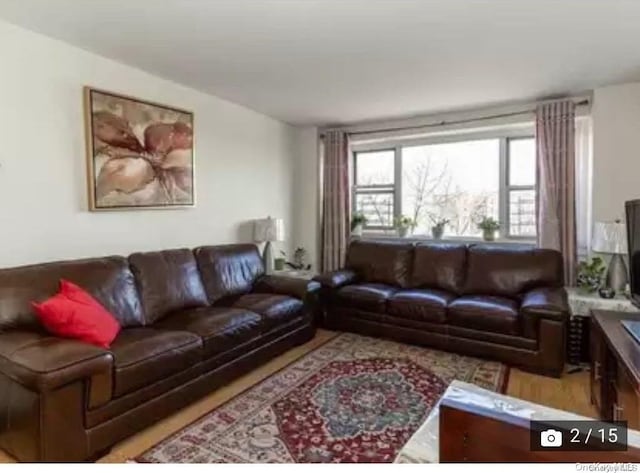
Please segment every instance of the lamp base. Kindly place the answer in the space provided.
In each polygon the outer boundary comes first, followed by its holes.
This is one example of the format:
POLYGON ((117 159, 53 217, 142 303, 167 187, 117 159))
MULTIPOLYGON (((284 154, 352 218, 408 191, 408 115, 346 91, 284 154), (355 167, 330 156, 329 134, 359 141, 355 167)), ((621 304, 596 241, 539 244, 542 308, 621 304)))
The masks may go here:
POLYGON ((272 246, 270 241, 266 241, 263 254, 263 262, 265 270, 267 274, 273 273, 274 269, 274 261, 272 251, 272 246))
POLYGON ((627 282, 628 284, 627 268, 623 258, 621 254, 614 254, 609 264, 606 276, 606 287, 616 290, 616 293, 622 293, 626 288, 627 282))

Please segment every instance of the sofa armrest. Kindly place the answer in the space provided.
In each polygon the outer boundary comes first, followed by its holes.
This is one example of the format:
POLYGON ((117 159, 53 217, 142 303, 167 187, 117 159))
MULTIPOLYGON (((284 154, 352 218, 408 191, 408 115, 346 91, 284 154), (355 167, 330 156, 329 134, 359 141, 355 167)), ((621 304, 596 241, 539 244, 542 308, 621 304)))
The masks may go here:
POLYGON ((42 392, 52 390, 75 381, 95 378, 97 382, 105 392, 100 397, 111 396, 111 372, 113 364, 113 355, 108 351, 92 345, 76 341, 34 332, 18 331, 12 331, 0 334, 0 372, 14 381, 34 391, 42 392))
POLYGON ((309 295, 318 291, 321 287, 319 283, 312 280, 308 280, 297 278, 273 275, 267 275, 260 278, 254 287, 253 292, 266 292, 284 295, 296 298, 304 301, 309 295))
POLYGON ((521 307, 521 311, 525 316, 530 315, 562 321, 568 318, 570 313, 567 295, 564 288, 558 288, 547 287, 543 288, 537 288, 525 293, 521 307))
POLYGON ((325 288, 336 289, 349 284, 354 283, 357 279, 357 274, 355 271, 347 269, 342 269, 324 273, 315 277, 314 280, 320 283, 325 288))

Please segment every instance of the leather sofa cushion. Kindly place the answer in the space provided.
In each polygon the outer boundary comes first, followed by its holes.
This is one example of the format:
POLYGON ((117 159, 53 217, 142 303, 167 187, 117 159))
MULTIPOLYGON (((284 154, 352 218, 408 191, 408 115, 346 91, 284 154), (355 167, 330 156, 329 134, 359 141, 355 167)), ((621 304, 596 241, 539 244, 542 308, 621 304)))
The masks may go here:
POLYGON ((146 325, 151 324, 159 320, 171 312, 183 309, 207 305, 207 299, 195 259, 191 250, 185 249, 178 249, 157 252, 137 253, 130 255, 129 260, 138 285, 144 309, 146 325))
POLYGON ((204 357, 208 358, 225 352, 261 335, 262 317, 256 313, 243 309, 219 307, 200 307, 202 308, 189 309, 172 314, 153 326, 162 329, 187 331, 195 334, 202 338, 204 357))
POLYGON ((60 279, 66 279, 83 288, 104 306, 118 321, 122 327, 143 326, 143 313, 134 278, 124 257, 109 257, 49 263, 4 269, 0 269, 0 331, 12 328, 25 328, 38 330, 42 327, 31 306, 31 301, 42 302, 58 292, 60 279))
POLYGON ((399 289, 387 285, 376 283, 364 283, 345 286, 337 291, 336 296, 338 304, 342 306, 351 307, 362 310, 381 313, 385 313, 387 300, 399 289))
POLYGON ((298 299, 282 295, 255 293, 242 296, 236 300, 233 306, 255 312, 262 316, 262 323, 263 331, 268 331, 280 325, 286 324, 302 314, 303 302, 298 299))
POLYGON ((519 335, 520 328, 517 303, 513 300, 505 298, 492 296, 463 296, 451 302, 448 307, 447 312, 447 319, 452 325, 456 325, 468 328, 512 335, 519 335))
POLYGON ((202 357, 202 340, 198 335, 185 331, 173 331, 150 328, 130 328, 122 331, 113 343, 111 349, 114 359, 114 397, 118 397, 188 368, 201 361, 202 357))
POLYGON ((474 245, 468 249, 468 268, 465 294, 481 294, 514 297, 536 287, 557 287, 562 286, 563 273, 561 256, 559 252, 553 250, 532 248, 507 248, 488 245, 474 245))
POLYGON ((350 244, 347 254, 346 267, 355 271, 361 278, 363 282, 387 284, 392 286, 405 287, 409 285, 413 255, 413 244, 392 242, 375 242, 355 241, 350 244))
POLYGON ((402 318, 426 322, 438 322, 442 323, 446 322, 446 309, 449 302, 455 299, 454 295, 441 290, 433 289, 416 289, 412 290, 402 290, 391 295, 388 301, 388 314, 402 318))
POLYGON ((467 248, 465 244, 445 243, 422 243, 416 245, 411 283, 411 287, 420 287, 440 289, 456 294, 462 294, 465 279, 467 248))
POLYGON ((263 262, 256 246, 252 244, 236 244, 234 245, 208 246, 196 248, 194 252, 201 275, 210 303, 212 304, 224 298, 250 293, 257 279, 264 274, 263 262))

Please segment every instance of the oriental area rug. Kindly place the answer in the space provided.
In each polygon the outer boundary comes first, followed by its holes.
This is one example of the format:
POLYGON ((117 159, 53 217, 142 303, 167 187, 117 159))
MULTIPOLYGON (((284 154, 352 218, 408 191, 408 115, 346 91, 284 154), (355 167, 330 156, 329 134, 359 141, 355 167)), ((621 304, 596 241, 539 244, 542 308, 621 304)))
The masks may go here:
POLYGON ((455 379, 473 383, 490 390, 504 391, 509 369, 503 364, 395 342, 344 333, 336 337, 217 408, 136 458, 136 462, 177 463, 241 462, 246 463, 285 462, 290 463, 323 462, 392 462, 401 448, 418 428, 451 382, 455 379))

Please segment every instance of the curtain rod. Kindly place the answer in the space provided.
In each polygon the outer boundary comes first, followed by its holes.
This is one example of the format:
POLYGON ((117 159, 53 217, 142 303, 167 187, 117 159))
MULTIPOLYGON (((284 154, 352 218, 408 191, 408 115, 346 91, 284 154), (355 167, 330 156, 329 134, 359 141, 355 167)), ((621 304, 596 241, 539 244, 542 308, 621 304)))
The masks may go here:
MULTIPOLYGON (((387 133, 399 131, 420 130, 420 129, 438 127, 449 125, 463 124, 500 118, 504 118, 527 114, 535 112, 535 108, 526 109, 514 112, 495 114, 471 118, 454 120, 444 120, 437 122, 420 125, 403 126, 375 129, 363 131, 347 132, 349 136, 383 133, 387 133)), ((589 105, 590 101, 586 99, 575 102, 575 106, 584 106, 589 105)), ((320 136, 323 137, 325 133, 321 133, 320 136)))

